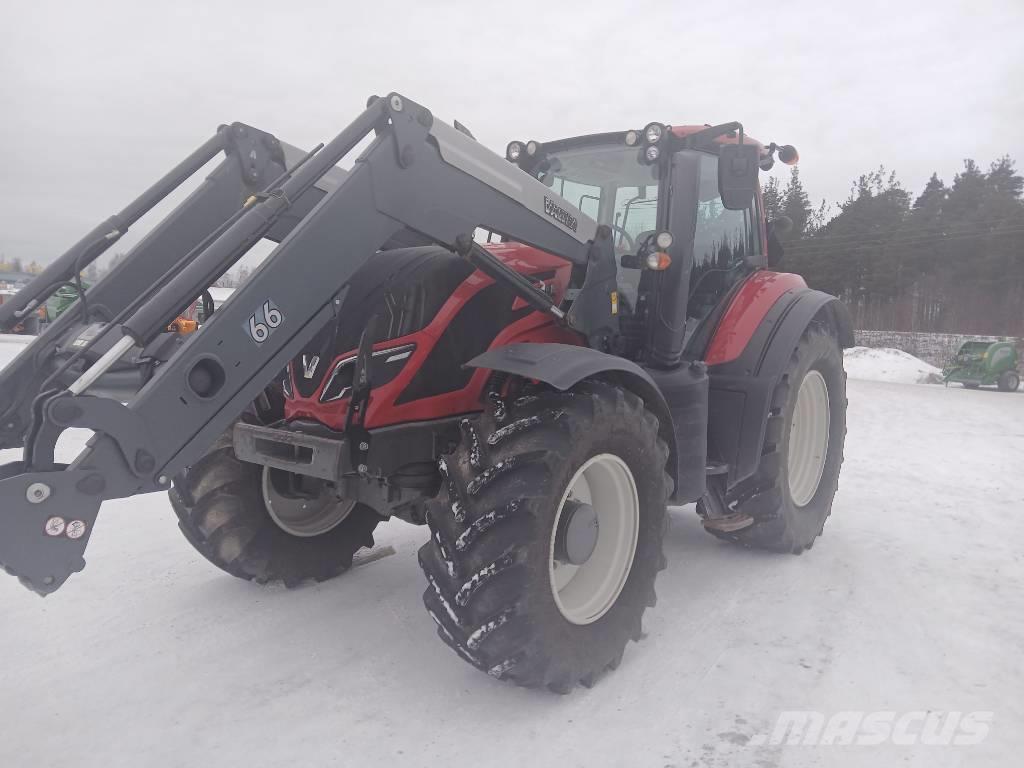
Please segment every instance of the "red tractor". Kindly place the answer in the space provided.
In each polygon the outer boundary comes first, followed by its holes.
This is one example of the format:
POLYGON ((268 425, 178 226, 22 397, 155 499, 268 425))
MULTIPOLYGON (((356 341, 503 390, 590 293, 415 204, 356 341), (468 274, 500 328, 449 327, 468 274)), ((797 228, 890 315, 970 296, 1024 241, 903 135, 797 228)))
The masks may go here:
MULTIPOLYGON (((740 124, 674 127, 663 125, 548 142, 511 142, 503 160, 411 101, 395 94, 371 100, 367 112, 326 147, 305 155, 246 125, 229 126, 108 226, 120 232, 214 149, 228 157, 193 198, 79 302, 89 306, 48 330, 52 353, 20 358, 3 374, 4 445, 25 444, 25 460, 0 468, 0 562, 37 592, 50 593, 83 564, 82 553, 101 501, 168 487, 185 536, 212 564, 241 579, 295 585, 344 573, 379 523, 394 516, 430 529, 418 558, 428 581, 423 599, 441 637, 465 660, 496 677, 563 692, 617 666, 628 640, 640 638, 642 612, 654 604, 667 506, 694 502, 710 534, 739 544, 795 554, 811 547, 829 515, 843 457, 846 400, 842 348, 853 344, 849 316, 836 298, 808 289, 800 277, 769 270, 782 257, 776 231, 786 222, 764 222, 757 171, 797 159, 794 149, 750 140, 740 124), (281 243, 263 266, 186 341, 167 337, 166 323, 262 236, 281 243), (72 465, 53 462, 55 437, 70 426, 89 427, 99 435, 72 465), (105 381, 126 360, 143 372, 135 392, 113 396, 105 381), (371 129, 377 137, 346 175, 334 166, 371 129), (167 263, 167 242, 178 245, 179 263, 167 263)), ((102 226, 56 263, 50 282, 96 257, 106 235, 102 226)), ((42 282, 13 307, 27 312, 45 289, 42 282)))

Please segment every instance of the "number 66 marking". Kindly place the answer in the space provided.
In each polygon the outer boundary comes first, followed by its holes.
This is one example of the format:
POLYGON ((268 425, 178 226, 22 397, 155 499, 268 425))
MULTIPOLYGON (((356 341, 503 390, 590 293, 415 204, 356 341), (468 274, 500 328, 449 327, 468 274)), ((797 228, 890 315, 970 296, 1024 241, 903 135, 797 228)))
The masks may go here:
POLYGON ((284 319, 282 314, 273 301, 268 299, 263 304, 260 310, 249 317, 247 324, 247 330, 249 335, 255 343, 260 344, 267 340, 273 331, 281 325, 284 319))

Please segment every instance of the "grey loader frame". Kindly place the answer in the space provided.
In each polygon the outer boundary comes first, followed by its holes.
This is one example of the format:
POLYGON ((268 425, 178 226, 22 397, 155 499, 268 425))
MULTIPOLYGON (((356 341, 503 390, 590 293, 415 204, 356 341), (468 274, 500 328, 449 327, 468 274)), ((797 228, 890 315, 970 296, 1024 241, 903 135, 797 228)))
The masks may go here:
MULTIPOLYGON (((582 265, 611 257, 611 240, 606 231, 539 182, 457 130, 434 119, 427 109, 397 94, 371 98, 365 111, 328 144, 294 162, 300 153, 264 133, 238 123, 225 128, 141 198, 133 209, 97 228, 11 303, 10 314, 32 306, 52 283, 69 279, 119 236, 127 226, 222 149, 229 154, 200 187, 126 257, 124 262, 86 294, 90 317, 70 309, 0 375, 3 447, 24 445, 24 460, 0 466, 0 565, 41 595, 54 591, 84 565, 83 555, 102 501, 166 489, 170 478, 195 461, 334 315, 352 276, 391 237, 407 227, 458 252, 500 277, 503 267, 470 245, 474 229, 482 226, 582 265), (198 332, 191 335, 128 403, 89 394, 89 388, 124 352, 153 343, 176 315, 264 236, 280 242, 270 256, 198 332), (68 387, 59 387, 45 363, 56 346, 98 319, 110 349, 68 387), (75 426, 96 432, 86 448, 69 466, 54 464, 54 445, 61 432, 75 426), (376 136, 346 176, 335 165, 371 133, 376 136), (574 229, 544 213, 546 196, 575 217, 574 229)), ((542 294, 528 297, 534 305, 545 309, 542 294)), ((532 289, 520 279, 518 289, 527 295, 532 289)), ((547 307, 557 318, 565 317, 557 307, 547 307)))

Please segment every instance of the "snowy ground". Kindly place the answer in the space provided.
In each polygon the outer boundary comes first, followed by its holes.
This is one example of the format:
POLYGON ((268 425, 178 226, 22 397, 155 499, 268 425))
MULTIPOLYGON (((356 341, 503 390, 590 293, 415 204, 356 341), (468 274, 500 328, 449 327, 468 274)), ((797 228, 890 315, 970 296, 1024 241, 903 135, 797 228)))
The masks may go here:
MULTIPOLYGON (((84 571, 44 602, 5 576, 0 585, 0 766, 365 766, 715 766, 1014 766, 1024 748, 1024 560, 1024 474, 1024 394, 850 380, 847 459, 832 517, 815 548, 799 558, 738 550, 705 535, 690 507, 674 511, 666 542, 669 567, 658 580, 659 604, 645 618, 646 640, 629 648, 621 668, 589 689, 563 697, 501 685, 469 667, 442 645, 420 603, 422 579, 414 556, 425 532, 395 521, 379 528, 378 542, 394 546, 398 554, 360 567, 334 582, 293 591, 258 588, 223 575, 194 553, 177 531, 168 503, 156 495, 105 505, 84 571), (989 737, 977 746, 752 746, 751 736, 770 733, 780 710, 810 710, 828 715, 847 710, 994 711, 989 737)), ((0 357, 14 350, 0 342, 0 357)))
POLYGON ((849 378, 896 383, 939 383, 941 379, 941 370, 916 357, 901 350, 892 348, 853 347, 845 352, 845 365, 849 378))

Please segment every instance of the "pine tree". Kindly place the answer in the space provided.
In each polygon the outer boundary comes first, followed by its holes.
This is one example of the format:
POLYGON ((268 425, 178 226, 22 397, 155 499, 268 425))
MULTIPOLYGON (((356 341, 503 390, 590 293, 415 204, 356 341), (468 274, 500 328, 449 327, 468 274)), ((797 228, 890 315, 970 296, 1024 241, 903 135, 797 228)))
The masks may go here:
POLYGON ((782 196, 781 213, 791 219, 793 223, 793 229, 787 237, 788 240, 796 240, 803 236, 807 230, 812 214, 809 198, 800 180, 798 167, 794 166, 791 171, 790 179, 783 191, 782 196))
POLYGON ((969 218, 978 211, 982 205, 985 197, 986 187, 986 177, 973 159, 964 159, 964 170, 956 175, 949 193, 945 210, 948 214, 949 219, 955 221, 969 218))
POLYGON ((1020 199, 1024 188, 1024 178, 1015 172, 1014 161, 1005 155, 990 165, 990 170, 986 177, 987 184, 992 193, 1007 198, 1020 199))
POLYGON ((913 203, 913 208, 916 212, 917 210, 926 211, 937 214, 941 210, 942 204, 948 196, 949 191, 941 180, 934 171, 921 194, 913 203))
POLYGON ((762 190, 762 204, 766 219, 772 221, 780 216, 782 200, 782 191, 778 177, 773 177, 769 178, 762 190))

